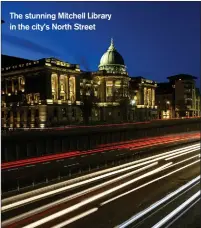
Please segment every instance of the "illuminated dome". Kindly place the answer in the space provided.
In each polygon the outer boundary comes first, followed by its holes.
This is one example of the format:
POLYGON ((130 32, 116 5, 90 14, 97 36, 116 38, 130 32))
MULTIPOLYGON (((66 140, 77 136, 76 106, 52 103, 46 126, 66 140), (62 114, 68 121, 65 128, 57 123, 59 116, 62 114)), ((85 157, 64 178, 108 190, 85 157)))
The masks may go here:
POLYGON ((113 40, 114 39, 111 39, 111 43, 109 48, 108 48, 107 52, 105 52, 101 58, 99 68, 99 70, 105 70, 109 73, 126 73, 126 68, 125 66, 123 57, 119 54, 114 45, 113 40))

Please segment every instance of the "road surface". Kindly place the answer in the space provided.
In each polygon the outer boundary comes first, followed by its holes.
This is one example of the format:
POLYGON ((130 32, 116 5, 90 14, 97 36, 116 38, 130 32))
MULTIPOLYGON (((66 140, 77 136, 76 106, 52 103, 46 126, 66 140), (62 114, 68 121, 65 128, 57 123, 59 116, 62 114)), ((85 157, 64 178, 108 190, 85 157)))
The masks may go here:
POLYGON ((132 221, 129 225, 131 227, 152 227, 159 222, 194 194, 199 191, 200 173, 200 143, 194 143, 193 145, 187 146, 182 146, 178 149, 168 149, 161 154, 154 155, 117 166, 99 171, 61 183, 46 187, 41 190, 31 192, 8 198, 2 200, 2 227, 19 227, 34 228, 32 227, 55 228, 64 227, 81 228, 85 227, 92 228, 103 228, 124 227, 121 225, 128 221, 132 221), (174 193, 173 196, 155 208, 147 214, 141 215, 138 220, 133 221, 132 218, 139 213, 145 210, 155 203, 159 202, 170 193, 174 193), (177 190, 187 184, 183 190, 177 190), (191 184, 187 183, 192 180, 195 181, 191 184))

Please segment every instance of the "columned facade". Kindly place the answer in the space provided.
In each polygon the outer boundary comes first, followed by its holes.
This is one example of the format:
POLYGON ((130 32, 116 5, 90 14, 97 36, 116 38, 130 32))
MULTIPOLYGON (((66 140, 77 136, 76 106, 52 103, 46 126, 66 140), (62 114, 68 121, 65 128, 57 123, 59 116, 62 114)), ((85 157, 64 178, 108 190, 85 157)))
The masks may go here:
POLYGON ((156 83, 152 81, 144 79, 137 81, 133 78, 129 77, 123 58, 114 45, 112 39, 109 47, 100 59, 100 63, 96 72, 87 72, 81 71, 79 65, 65 62, 52 58, 42 59, 35 61, 6 56, 6 59, 11 62, 2 68, 2 116, 1 114, 2 127, 9 128, 41 128, 59 126, 64 126, 74 124, 81 124, 100 123, 105 122, 109 123, 130 122, 154 118, 155 107, 155 91, 156 83), (130 85, 134 79, 136 88, 130 85), (14 64, 17 58, 18 63, 14 64))
POLYGON ((78 65, 66 63, 60 61, 56 59, 42 59, 38 61, 25 62, 16 66, 6 67, 2 69, 2 118, 2 127, 15 128, 42 128, 54 125, 56 126, 69 124, 78 121, 80 117, 80 99, 78 91, 79 78, 80 70, 78 65))

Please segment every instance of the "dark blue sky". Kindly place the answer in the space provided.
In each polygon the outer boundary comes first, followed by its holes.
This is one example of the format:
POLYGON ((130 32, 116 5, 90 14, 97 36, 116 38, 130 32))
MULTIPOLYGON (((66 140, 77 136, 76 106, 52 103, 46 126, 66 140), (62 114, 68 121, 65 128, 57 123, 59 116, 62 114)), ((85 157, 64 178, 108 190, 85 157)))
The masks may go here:
MULTIPOLYGON (((2 17, 6 22, 2 27, 2 53, 31 59, 36 59, 53 56, 65 61, 81 64, 81 66, 96 71, 101 57, 107 49, 109 45, 111 36, 113 37, 116 48, 122 55, 125 61, 130 76, 136 76, 140 75, 160 82, 165 81, 167 76, 180 73, 188 73, 200 78, 200 2, 2 2, 2 17), (82 22, 83 24, 96 23, 97 31, 47 31, 43 32, 27 31, 9 31, 9 23, 11 22, 9 12, 26 13, 44 13, 73 12, 77 13, 82 12, 112 13, 112 21, 101 20, 97 21, 76 21, 76 23, 82 22)), ((14 24, 22 22, 27 25, 28 21, 11 21, 14 24)), ((45 22, 33 20, 28 23, 32 24, 45 22)), ((62 23, 69 21, 58 21, 62 23)))

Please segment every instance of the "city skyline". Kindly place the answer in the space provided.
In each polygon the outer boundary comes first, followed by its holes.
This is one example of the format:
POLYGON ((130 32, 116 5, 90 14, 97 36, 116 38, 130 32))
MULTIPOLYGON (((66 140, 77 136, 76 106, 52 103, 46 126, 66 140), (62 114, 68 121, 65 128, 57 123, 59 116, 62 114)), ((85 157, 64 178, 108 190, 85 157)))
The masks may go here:
POLYGON ((13 3, 9 3, 2 3, 2 19, 6 22, 2 27, 2 54, 4 54, 31 59, 37 59, 49 57, 54 57, 67 62, 79 64, 83 70, 96 71, 98 67, 102 54, 106 51, 110 43, 111 36, 113 37, 116 48, 122 54, 130 76, 143 76, 159 82, 167 81, 167 77, 172 75, 181 73, 188 74, 198 77, 197 83, 199 83, 200 68, 199 37, 199 23, 195 23, 199 16, 199 11, 196 3, 138 3, 134 2, 128 3, 115 3, 115 8, 113 7, 114 3, 84 3, 86 4, 72 2, 66 3, 48 3, 47 13, 59 12, 62 8, 78 12, 87 11, 91 12, 94 10, 100 12, 107 8, 107 13, 111 13, 112 17, 111 21, 96 21, 97 27, 97 31, 85 32, 81 32, 72 31, 68 32, 48 31, 44 32, 22 31, 9 31, 8 25, 11 21, 9 18, 9 11, 15 11, 18 13, 26 13, 30 12, 29 7, 33 12, 43 13, 47 4, 43 2, 37 3, 13 3), (123 6, 128 6, 130 3, 128 12, 126 12, 123 6), (21 12, 15 10, 20 6, 21 12), (189 16, 187 21, 186 16, 187 11, 189 16), (129 28, 125 28, 125 22, 129 28), (40 9, 37 8, 40 3, 40 9))

